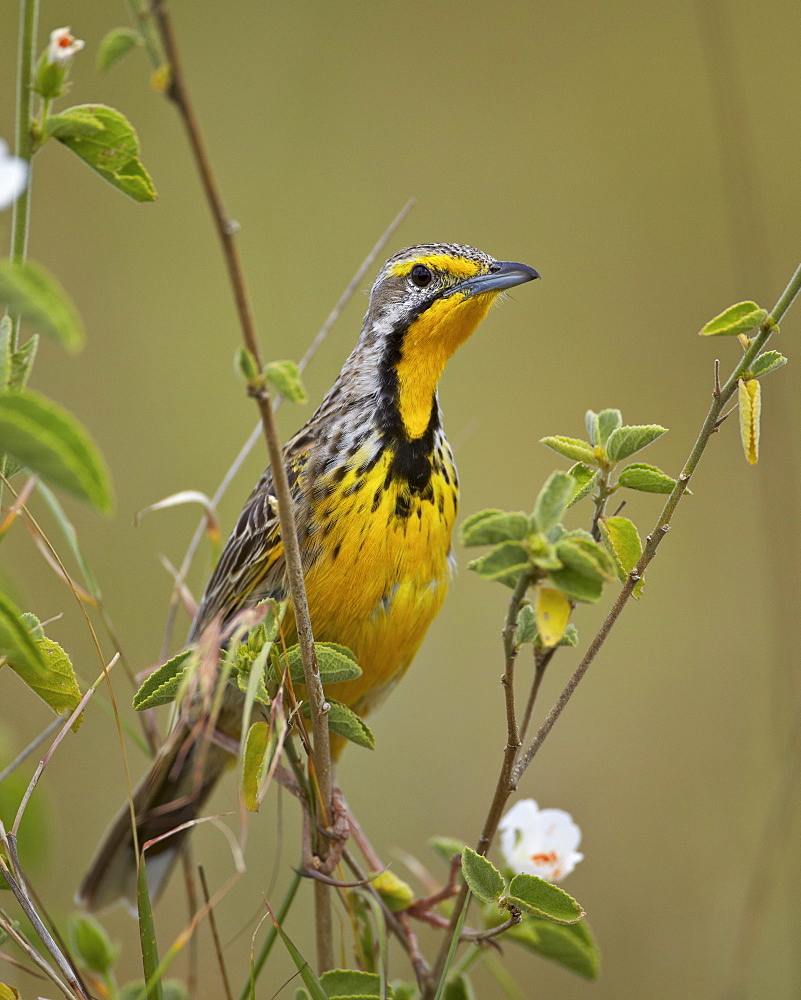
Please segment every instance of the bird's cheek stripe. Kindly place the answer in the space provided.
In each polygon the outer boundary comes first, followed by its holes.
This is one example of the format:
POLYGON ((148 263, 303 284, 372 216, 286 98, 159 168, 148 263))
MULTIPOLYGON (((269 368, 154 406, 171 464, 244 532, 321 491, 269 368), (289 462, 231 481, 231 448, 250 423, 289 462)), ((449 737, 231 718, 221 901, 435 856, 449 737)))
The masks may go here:
POLYGON ((475 276, 485 269, 485 266, 478 262, 465 257, 445 254, 429 254, 398 262, 387 272, 392 276, 404 276, 409 274, 413 268, 419 265, 425 266, 434 271, 444 271, 460 280, 464 280, 475 276))

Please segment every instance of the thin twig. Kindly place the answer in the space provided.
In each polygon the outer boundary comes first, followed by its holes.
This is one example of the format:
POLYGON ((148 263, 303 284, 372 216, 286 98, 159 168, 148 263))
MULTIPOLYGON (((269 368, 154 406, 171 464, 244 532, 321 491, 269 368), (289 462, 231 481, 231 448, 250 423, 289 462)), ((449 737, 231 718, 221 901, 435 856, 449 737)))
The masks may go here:
POLYGON ((545 672, 558 647, 554 646, 548 649, 544 653, 538 654, 536 646, 534 648, 535 672, 524 713, 520 727, 520 739, 521 743, 525 742, 536 701, 545 672))
MULTIPOLYGON (((328 712, 318 669, 305 589, 304 577, 294 515, 294 507, 275 421, 269 389, 265 380, 261 379, 258 385, 251 385, 251 393, 259 408, 273 476, 289 588, 293 604, 314 736, 314 772, 326 824, 330 815, 332 784, 328 712)), ((245 346, 252 356, 260 373, 264 368, 238 251, 234 237, 235 229, 225 210, 185 82, 171 20, 164 0, 153 0, 152 8, 170 68, 171 78, 167 93, 180 112, 219 237, 240 321, 245 346)), ((316 882, 315 887, 315 910, 318 956, 318 968, 322 971, 333 966, 333 935, 329 889, 316 882)), ((328 846, 322 837, 316 846, 323 860, 327 854, 328 846)))
POLYGON ((210 896, 204 869, 202 865, 198 865, 197 867, 205 902, 208 908, 209 923, 214 943, 215 949, 224 989, 227 1000, 233 1000, 232 994, 223 955, 219 937, 213 908, 210 902, 210 896))
POLYGON ((64 720, 62 716, 58 716, 51 721, 46 728, 35 737, 28 746, 23 749, 17 756, 0 774, 0 784, 37 749, 37 747, 62 725, 64 720))

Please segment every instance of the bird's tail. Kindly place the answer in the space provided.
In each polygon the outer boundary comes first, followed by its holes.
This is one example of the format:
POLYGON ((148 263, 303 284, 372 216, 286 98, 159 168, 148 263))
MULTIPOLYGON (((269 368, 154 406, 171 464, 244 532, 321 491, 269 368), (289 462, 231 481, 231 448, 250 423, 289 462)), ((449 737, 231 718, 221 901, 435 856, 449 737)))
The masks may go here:
MULTIPOLYGON (((206 740, 201 725, 192 730, 179 726, 162 746, 149 771, 135 791, 133 796, 139 852, 146 843, 194 819, 223 771, 234 759, 230 752, 206 740)), ((75 898, 91 911, 100 911, 122 898, 135 913, 137 896, 137 860, 132 831, 130 807, 126 803, 108 829, 75 898)), ((158 896, 171 870, 188 830, 183 830, 148 848, 145 857, 149 892, 153 901, 158 896)))

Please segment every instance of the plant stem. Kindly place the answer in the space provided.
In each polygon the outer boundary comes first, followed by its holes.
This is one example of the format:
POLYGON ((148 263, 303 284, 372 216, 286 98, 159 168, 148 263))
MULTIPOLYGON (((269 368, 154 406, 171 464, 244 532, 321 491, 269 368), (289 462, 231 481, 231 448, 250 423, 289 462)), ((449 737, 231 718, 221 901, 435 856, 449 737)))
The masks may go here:
MULTIPOLYGON (((523 572, 520 577, 510 600, 502 636, 505 656, 505 670, 501 682, 504 688, 507 723, 507 743, 504 749, 502 765, 489 811, 476 848, 477 853, 485 855, 493 839, 510 793, 511 776, 521 744, 516 718, 514 694, 514 670, 518 649, 515 639, 516 627, 521 605, 532 580, 530 572, 523 572)), ((444 971, 451 960, 465 918, 469 890, 467 884, 463 883, 454 906, 448 931, 442 945, 427 989, 423 994, 424 1000, 432 996, 434 985, 442 982, 444 971)))
POLYGON ((683 496, 712 435, 717 431, 723 409, 735 391, 739 380, 750 368, 754 360, 763 348, 801 289, 801 264, 796 271, 767 319, 726 382, 719 390, 716 384, 711 406, 695 444, 654 528, 648 536, 643 552, 637 564, 630 573, 618 597, 579 665, 562 692, 531 743, 517 763, 512 774, 512 783, 515 787, 547 737, 579 683, 599 651, 637 584, 656 553, 658 546, 669 530, 672 517, 683 496))
MULTIPOLYGON (((292 500, 268 387, 264 382, 251 391, 259 408, 273 476, 289 587, 292 599, 310 709, 314 741, 314 769, 326 824, 330 815, 332 780, 327 705, 325 700, 316 659, 292 500)), ((259 373, 264 368, 238 251, 234 238, 236 229, 224 209, 218 187, 185 82, 170 17, 164 0, 153 0, 152 7, 162 44, 169 63, 171 79, 167 95, 177 106, 183 121, 222 247, 240 321, 244 343, 255 360, 259 373)), ((330 890, 320 883, 315 883, 318 968, 322 971, 333 966, 333 935, 330 904, 330 890)), ((326 858, 328 851, 327 838, 319 837, 317 847, 320 858, 326 858)))

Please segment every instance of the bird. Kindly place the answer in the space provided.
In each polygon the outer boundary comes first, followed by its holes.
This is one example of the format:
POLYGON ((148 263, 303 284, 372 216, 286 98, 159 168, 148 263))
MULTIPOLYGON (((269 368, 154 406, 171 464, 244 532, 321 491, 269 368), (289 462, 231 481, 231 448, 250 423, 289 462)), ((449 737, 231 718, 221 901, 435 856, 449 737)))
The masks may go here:
MULTIPOLYGON (((412 246, 392 256, 376 275, 358 342, 316 412, 285 446, 282 453, 291 490, 314 641, 338 643, 355 653, 361 676, 336 685, 336 698, 362 717, 375 709, 407 671, 429 626, 441 608, 452 573, 451 535, 457 512, 459 484, 454 458, 443 428, 437 388, 447 361, 475 330, 503 291, 540 277, 528 264, 498 260, 468 245, 437 243, 412 246)), ((224 626, 244 609, 270 598, 286 599, 288 586, 271 471, 268 466, 248 498, 207 585, 190 630, 187 645, 196 644, 212 621, 224 626)), ((202 727, 188 728, 185 715, 176 724, 133 796, 139 846, 193 819, 227 766, 236 760, 229 749, 208 740, 202 727)), ((77 899, 93 912, 104 909, 121 897, 135 908, 137 868, 129 806, 125 806, 109 828, 78 891, 77 899)), ((149 848, 147 872, 152 897, 158 896, 175 861, 184 831, 149 848)), ((216 726, 237 742, 240 737, 244 694, 229 683, 216 726)), ((291 601, 282 626, 287 645, 297 640, 291 601)), ((345 742, 332 733, 332 758, 337 759, 345 742)))

